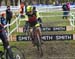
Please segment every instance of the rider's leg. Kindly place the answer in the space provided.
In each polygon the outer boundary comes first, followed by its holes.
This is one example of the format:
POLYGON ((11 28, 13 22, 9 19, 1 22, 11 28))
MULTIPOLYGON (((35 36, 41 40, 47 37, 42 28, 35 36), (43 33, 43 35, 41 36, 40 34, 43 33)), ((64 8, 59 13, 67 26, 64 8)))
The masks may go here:
POLYGON ((34 39, 33 35, 35 35, 31 32, 33 32, 33 28, 30 28, 30 37, 32 41, 32 44, 34 44, 34 39))
POLYGON ((37 30, 40 36, 42 36, 41 29, 40 27, 37 27, 37 30))
POLYGON ((0 36, 2 40, 4 47, 7 51, 11 59, 15 59, 13 57, 13 55, 12 51, 9 45, 9 43, 7 39, 7 37, 5 33, 5 31, 4 31, 0 33, 0 36))
POLYGON ((42 45, 43 44, 42 37, 41 29, 42 28, 38 27, 37 26, 36 31, 39 35, 41 40, 42 45))

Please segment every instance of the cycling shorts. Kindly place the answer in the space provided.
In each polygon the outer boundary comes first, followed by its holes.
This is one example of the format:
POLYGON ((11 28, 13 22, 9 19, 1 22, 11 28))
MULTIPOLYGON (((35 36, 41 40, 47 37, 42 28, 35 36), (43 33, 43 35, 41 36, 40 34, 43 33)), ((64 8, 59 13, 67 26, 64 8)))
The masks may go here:
POLYGON ((32 27, 37 27, 41 25, 36 21, 32 22, 29 22, 29 26, 32 27))

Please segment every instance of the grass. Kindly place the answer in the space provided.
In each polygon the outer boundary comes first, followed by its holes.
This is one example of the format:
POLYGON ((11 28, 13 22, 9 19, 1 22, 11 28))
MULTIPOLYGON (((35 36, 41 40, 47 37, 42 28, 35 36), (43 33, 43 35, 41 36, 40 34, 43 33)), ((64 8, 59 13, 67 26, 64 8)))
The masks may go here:
MULTIPOLYGON (((30 46, 31 42, 32 41, 16 41, 18 42, 13 41, 15 42, 10 42, 8 43, 12 46, 27 46, 29 44, 30 46)), ((71 44, 75 43, 75 40, 63 40, 63 42, 68 43, 66 44, 71 43, 71 44)), ((0 51, 3 50, 3 47, 1 42, 0 45, 0 51)), ((61 42, 59 41, 44 41, 49 43, 50 42, 61 42)))
MULTIPOLYGON (((44 53, 46 54, 44 56, 46 55, 47 58, 50 56, 51 57, 51 55, 57 55, 60 54, 61 55, 61 52, 66 53, 64 51, 69 51, 67 53, 70 52, 70 53, 73 53, 71 51, 74 51, 74 50, 72 50, 72 48, 74 49, 75 48, 75 40, 64 40, 64 41, 45 41, 44 47, 43 47, 44 53), (58 54, 53 54, 53 52, 55 53, 55 52, 61 51, 58 54), (49 56, 47 57, 48 54, 49 56), (52 51, 52 54, 51 51, 52 51), (63 51, 63 50, 65 50, 63 51), (70 47, 70 48, 69 48, 70 47), (51 49, 52 49, 52 50, 51 49), (50 54, 51 53, 51 54, 50 54), (49 54, 50 54, 50 55, 49 54)), ((69 26, 70 24, 69 24, 69 21, 65 19, 62 19, 62 17, 61 16, 58 16, 59 17, 55 16, 55 17, 42 17, 42 21, 43 21, 43 26, 51 27, 50 26, 69 26)), ((30 59, 35 59, 31 57, 35 57, 36 53, 35 53, 36 51, 35 51, 36 49, 33 48, 31 44, 31 41, 9 42, 11 46, 13 45, 16 46, 20 48, 22 47, 25 50, 24 54, 28 55, 26 57, 27 57, 27 59, 29 59, 28 57, 30 57, 30 59)), ((50 31, 50 32, 43 32, 43 34, 45 34, 45 35, 49 35, 49 34, 75 34, 75 31, 73 31, 71 30, 71 31, 50 31)), ((57 15, 58 14, 58 15, 62 15, 62 13, 59 12, 41 13, 41 15, 45 16, 46 15, 47 16, 48 15, 48 16, 51 16, 51 15, 57 15)), ((16 32, 17 31, 13 32, 13 35, 24 35, 24 33, 21 32, 16 32)), ((23 27, 25 23, 25 21, 21 21, 21 24, 18 26, 23 27)), ((15 24, 11 26, 11 29, 10 30, 12 30, 16 25, 15 24)), ((0 50, 3 50, 3 46, 0 46, 0 50)), ((43 58, 43 59, 46 59, 46 58, 43 58)), ((2 43, 0 43, 1 45, 2 43)), ((65 55, 65 54, 62 54, 65 55)), ((37 58, 40 59, 40 58, 37 58)), ((13 20, 12 20, 13 21, 13 20)), ((73 55, 73 54, 72 54, 73 55)), ((71 55, 70 55, 71 56, 71 55)), ((36 59, 36 58, 35 58, 36 59)), ((49 59, 50 59, 50 58, 49 59)))

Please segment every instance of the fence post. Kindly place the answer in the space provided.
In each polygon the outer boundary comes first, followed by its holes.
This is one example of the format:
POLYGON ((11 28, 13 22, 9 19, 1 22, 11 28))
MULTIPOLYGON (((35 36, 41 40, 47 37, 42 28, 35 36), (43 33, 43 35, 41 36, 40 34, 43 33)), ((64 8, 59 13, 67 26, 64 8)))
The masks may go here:
POLYGON ((74 15, 72 15, 73 17, 73 31, 74 29, 74 19, 75 19, 74 15))
POLYGON ((17 33, 19 30, 19 22, 18 24, 19 20, 19 18, 16 22, 17 29, 17 33))
POLYGON ((8 30, 7 38, 8 36, 8 41, 11 39, 9 37, 10 33, 9 29, 10 23, 8 27, 7 25, 7 32, 8 30))
POLYGON ((71 18, 70 19, 70 24, 72 27, 74 31, 75 24, 74 26, 74 20, 75 18, 73 14, 74 13, 70 13, 71 18))

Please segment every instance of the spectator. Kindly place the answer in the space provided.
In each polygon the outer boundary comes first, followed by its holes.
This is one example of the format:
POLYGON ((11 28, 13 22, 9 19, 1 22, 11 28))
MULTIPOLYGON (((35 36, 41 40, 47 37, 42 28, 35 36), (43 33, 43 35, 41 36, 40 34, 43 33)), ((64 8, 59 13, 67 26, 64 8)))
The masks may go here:
MULTIPOLYGON (((27 19, 26 18, 24 28, 24 32, 28 31, 29 26, 28 19, 27 19)), ((25 5, 25 14, 27 15, 24 15, 28 18, 27 13, 27 6, 29 6, 29 4, 27 2, 25 5)))
POLYGON ((4 25, 2 26, 6 25, 5 13, 2 13, 1 16, 0 20, 2 25, 4 25))
POLYGON ((29 6, 29 4, 27 2, 25 5, 25 14, 27 14, 27 6, 29 6))
POLYGON ((67 19, 69 17, 70 9, 70 2, 68 2, 66 3, 67 7, 67 19))
POLYGON ((63 10, 63 19, 68 19, 69 11, 70 11, 70 7, 69 3, 65 3, 67 4, 63 4, 62 8, 63 10))
POLYGON ((68 2, 66 3, 67 7, 67 10, 70 11, 70 3, 68 2))
POLYGON ((10 24, 12 16, 12 11, 10 10, 10 6, 7 6, 6 13, 6 20, 8 24, 10 24))
POLYGON ((20 10, 21 18, 22 18, 26 17, 24 15, 24 3, 22 1, 20 5, 20 10))

